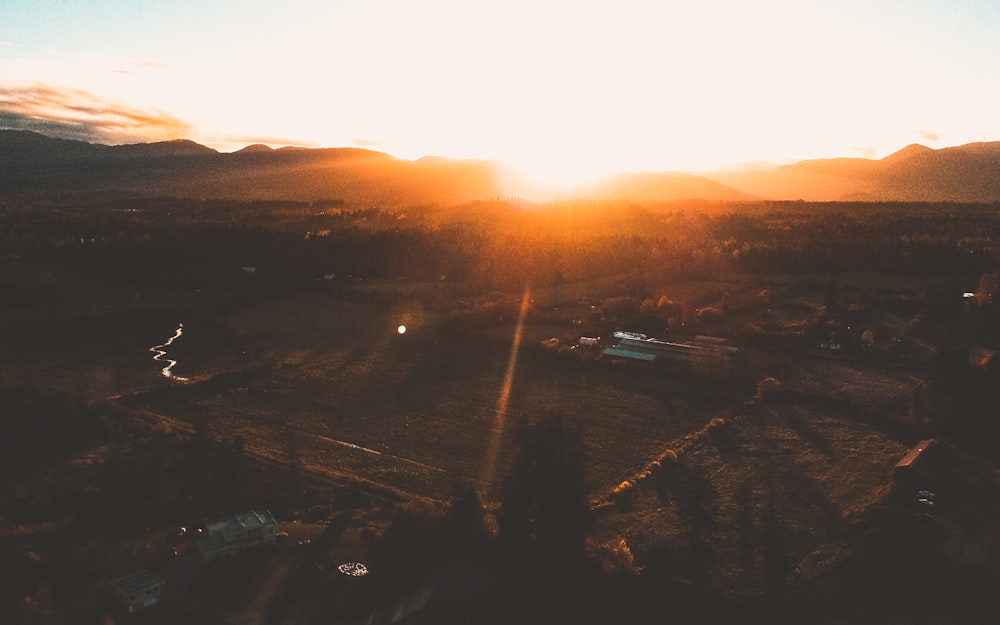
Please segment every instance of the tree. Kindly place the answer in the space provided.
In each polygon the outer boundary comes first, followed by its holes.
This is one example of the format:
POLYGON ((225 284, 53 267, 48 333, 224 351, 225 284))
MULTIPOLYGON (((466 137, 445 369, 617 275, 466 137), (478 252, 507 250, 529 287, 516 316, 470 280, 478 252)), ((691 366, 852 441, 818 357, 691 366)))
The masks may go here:
POLYGON ((786 531, 784 522, 777 507, 776 498, 771 496, 764 511, 763 528, 763 578, 765 598, 769 604, 769 608, 773 611, 780 606, 786 583, 786 579, 790 571, 788 561, 786 531))
POLYGON ((484 503, 471 483, 459 487, 441 522, 443 543, 442 549, 447 555, 460 559, 476 561, 485 555, 492 539, 486 521, 484 503))
POLYGON ((586 538, 590 528, 590 513, 586 495, 581 437, 579 431, 568 427, 560 415, 548 414, 533 427, 526 430, 513 469, 504 484, 501 505, 497 515, 499 548, 515 567, 534 571, 546 576, 579 572, 586 560, 586 538))

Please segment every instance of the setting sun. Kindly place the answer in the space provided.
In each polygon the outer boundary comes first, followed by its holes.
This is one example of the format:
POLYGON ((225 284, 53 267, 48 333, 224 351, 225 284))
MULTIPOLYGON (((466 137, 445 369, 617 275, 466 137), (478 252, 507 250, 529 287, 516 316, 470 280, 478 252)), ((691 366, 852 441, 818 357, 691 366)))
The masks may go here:
POLYGON ((0 125, 113 143, 187 137, 226 152, 249 144, 365 147, 410 160, 430 155, 499 161, 537 183, 563 188, 622 171, 703 171, 737 163, 786 162, 810 158, 849 156, 881 157, 915 141, 939 147, 1000 138, 1000 87, 995 79, 1000 48, 994 35, 1000 24, 1000 5, 959 1, 934 12, 883 3, 730 2, 693 3, 628 1, 614 4, 518 1, 487 7, 449 0, 396 3, 255 2, 236 8, 221 8, 192 15, 152 3, 120 12, 107 0, 105 9, 74 14, 46 1, 3 8, 5 28, 0 37, 0 125), (176 46, 179 35, 194 45, 176 46))

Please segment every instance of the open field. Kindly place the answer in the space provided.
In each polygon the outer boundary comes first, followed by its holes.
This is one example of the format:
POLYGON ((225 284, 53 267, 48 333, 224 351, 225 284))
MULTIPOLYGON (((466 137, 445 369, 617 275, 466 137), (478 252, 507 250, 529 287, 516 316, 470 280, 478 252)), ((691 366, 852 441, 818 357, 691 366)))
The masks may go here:
MULTIPOLYGON (((800 204, 759 212, 650 210, 637 224, 592 231, 578 246, 548 240, 559 215, 513 213, 491 223, 489 205, 452 217, 467 229, 359 229, 346 212, 344 231, 312 249, 290 223, 237 236, 199 226, 164 233, 155 254, 136 253, 123 234, 106 243, 18 243, 0 266, 0 280, 13 296, 0 303, 0 376, 8 428, 0 535, 5 553, 34 572, 9 586, 10 616, 45 612, 101 616, 100 580, 143 566, 166 570, 181 590, 185 623, 237 618, 270 622, 327 622, 332 611, 367 605, 329 572, 337 561, 378 559, 381 542, 412 509, 445 510, 469 484, 479 493, 493 535, 516 459, 534 425, 553 413, 580 435, 584 494, 592 519, 586 541, 589 558, 608 574, 637 575, 636 589, 657 574, 681 597, 709 597, 762 614, 794 614, 820 622, 827 612, 849 619, 886 606, 846 574, 871 566, 883 576, 904 576, 916 562, 872 556, 872 542, 898 528, 904 537, 890 546, 903 553, 909 540, 928 545, 927 558, 955 579, 994 580, 998 479, 987 421, 961 420, 962 394, 992 397, 973 383, 943 387, 940 354, 958 348, 964 378, 987 387, 997 343, 990 330, 989 274, 979 274, 994 225, 982 214, 973 254, 955 255, 946 235, 918 256, 905 244, 897 263, 947 259, 948 270, 867 272, 831 249, 804 253, 813 265, 826 257, 841 270, 780 270, 785 253, 799 249, 783 225, 809 223, 800 204), (249 559, 251 571, 227 570, 232 583, 218 581, 221 569, 167 556, 166 530, 256 506, 273 509, 295 545, 249 559), (963 494, 938 515, 900 503, 892 467, 915 442, 941 435, 962 449, 963 494), (682 341, 703 334, 731 338, 740 352, 730 365, 693 367, 614 361, 575 344, 581 336, 609 338, 619 328, 682 341), (244 271, 250 251, 266 243, 276 248, 251 260, 260 270, 244 271), (299 589, 305 579, 320 589, 337 589, 328 600, 299 589), (530 236, 519 229, 534 219, 545 228, 530 236), (509 254, 513 232, 524 254, 509 254), (214 236, 234 237, 217 252, 214 236)), ((935 615, 949 613, 936 591, 917 584, 919 592, 884 586, 886 598, 921 608, 921 594, 933 598, 935 615)), ((39 223, 77 228, 77 218, 40 212, 39 223)), ((423 577, 392 585, 401 604, 423 577)), ((17 222, 8 241, 28 241, 17 222)), ((905 224, 900 207, 891 207, 892 224, 905 224)))

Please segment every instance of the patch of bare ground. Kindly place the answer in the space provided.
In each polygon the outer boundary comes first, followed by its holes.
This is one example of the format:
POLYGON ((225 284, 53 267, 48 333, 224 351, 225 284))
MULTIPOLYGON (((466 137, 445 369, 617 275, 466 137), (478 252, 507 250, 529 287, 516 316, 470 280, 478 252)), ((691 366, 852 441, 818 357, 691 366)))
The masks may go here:
POLYGON ((734 598, 749 599, 775 595, 793 575, 799 563, 843 539, 867 512, 880 504, 889 493, 893 466, 908 447, 864 420, 853 410, 800 397, 771 399, 736 416, 712 419, 704 428, 675 440, 655 464, 615 491, 599 510, 595 543, 608 543, 623 538, 640 560, 654 549, 667 548, 674 573, 717 589, 734 598))

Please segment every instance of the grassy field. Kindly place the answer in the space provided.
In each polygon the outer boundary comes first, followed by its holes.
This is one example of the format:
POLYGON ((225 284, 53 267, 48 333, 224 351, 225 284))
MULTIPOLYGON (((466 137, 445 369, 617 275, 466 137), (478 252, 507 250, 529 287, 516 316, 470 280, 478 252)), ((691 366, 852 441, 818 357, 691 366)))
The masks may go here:
MULTIPOLYGON (((234 385, 214 381, 223 367, 201 365, 220 355, 199 345, 199 326, 189 323, 175 353, 177 374, 190 377, 195 382, 176 382, 170 391, 131 398, 128 405, 205 428, 219 436, 243 436, 251 448, 266 450, 279 459, 293 448, 307 466, 391 486, 416 495, 446 500, 461 481, 479 481, 494 428, 514 327, 509 321, 491 333, 498 337, 509 331, 508 340, 451 336, 441 327, 441 315, 424 309, 419 302, 366 296, 343 298, 310 294, 290 296, 233 312, 217 320, 244 349, 234 355, 230 367, 258 367, 234 385), (396 332, 400 323, 408 326, 405 335, 396 332)), ((584 431, 590 482, 595 491, 612 486, 656 455, 668 441, 704 424, 713 414, 747 395, 747 388, 715 393, 667 375, 644 374, 637 380, 612 368, 573 372, 539 351, 535 331, 530 331, 518 358, 505 423, 532 422, 547 412, 562 412, 584 431)), ((500 458, 511 456, 512 435, 502 437, 500 458)), ((479 484, 487 492, 495 485, 479 484)))
MULTIPOLYGON (((441 509, 463 485, 473 484, 492 514, 526 427, 555 412, 582 434, 586 492, 595 520, 588 539, 591 556, 611 570, 656 570, 727 599, 797 616, 865 593, 844 580, 870 566, 888 580, 921 563, 871 550, 896 529, 908 539, 885 543, 905 554, 906 543, 932 544, 925 559, 957 579, 971 577, 1000 546, 995 529, 974 525, 976 500, 996 510, 996 469, 967 455, 978 491, 953 513, 932 518, 893 503, 892 465, 930 429, 912 407, 937 347, 956 340, 971 345, 958 303, 950 317, 927 324, 928 292, 975 290, 975 280, 877 273, 742 273, 731 268, 710 278, 682 275, 651 282, 635 272, 550 281, 540 286, 478 289, 474 281, 353 277, 329 286, 317 278, 260 280, 236 273, 207 288, 117 287, 85 274, 65 273, 0 305, 0 375, 9 389, 27 388, 81 402, 97 420, 89 435, 47 443, 9 463, 0 532, 7 555, 49 574, 58 605, 94 613, 99 580, 139 566, 165 567, 181 578, 197 574, 224 598, 191 594, 190 623, 236 614, 282 614, 287 622, 321 620, 307 599, 297 605, 287 594, 295 572, 346 557, 363 561, 397 511, 417 502, 441 509), (165 558, 164 532, 172 525, 230 514, 236 506, 275 508, 292 540, 322 543, 322 549, 280 552, 254 560, 258 572, 234 571, 232 586, 165 558), (686 340, 700 333, 732 338, 741 350, 731 367, 712 371, 611 361, 573 346, 580 336, 603 336, 649 322, 663 338, 686 340), (165 349, 177 378, 165 378, 151 351, 183 327, 183 335, 165 349), (238 440, 238 479, 222 473, 238 440), (519 302, 528 291, 521 341, 517 346, 519 302), (758 382, 774 377, 776 392, 761 392, 758 382), (226 499, 227 478, 239 482, 238 493, 226 499), (147 493, 136 483, 155 477, 147 493), (844 350, 821 347, 835 338, 844 350)), ((42 590, 11 585, 10 595, 42 603, 42 590)), ((903 602, 918 591, 887 585, 881 591, 903 602)), ((978 346, 977 363, 992 353, 978 346)))

